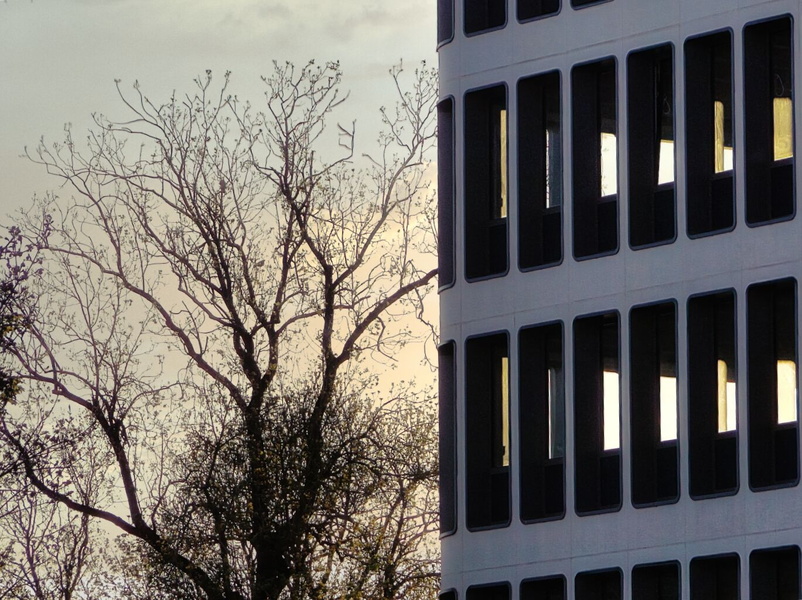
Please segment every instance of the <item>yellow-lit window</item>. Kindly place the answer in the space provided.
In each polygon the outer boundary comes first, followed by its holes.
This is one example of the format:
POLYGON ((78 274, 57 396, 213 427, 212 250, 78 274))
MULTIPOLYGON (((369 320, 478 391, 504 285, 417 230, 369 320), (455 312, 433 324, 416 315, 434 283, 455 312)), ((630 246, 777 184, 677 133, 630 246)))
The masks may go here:
POLYGON ((736 383, 728 377, 728 373, 729 369, 727 363, 723 360, 717 360, 718 383, 717 387, 718 393, 718 432, 722 433, 736 430, 737 425, 736 394, 736 383))
POLYGON ((662 376, 660 378, 660 440, 663 442, 672 441, 677 439, 677 381, 676 377, 662 376))
POLYGON ((612 450, 620 448, 620 393, 619 374, 614 371, 610 371, 604 370, 603 376, 603 450, 612 450))
POLYGON ((796 422, 798 417, 797 410, 797 371, 795 362, 791 360, 777 360, 777 422, 780 424, 796 422))
POLYGON ((714 161, 715 173, 719 173, 732 170, 733 166, 733 150, 731 146, 726 145, 726 139, 725 106, 723 102, 718 100, 714 102, 714 161))
POLYGON ((501 429, 502 457, 501 466, 506 467, 510 466, 510 436, 509 419, 510 415, 509 406, 509 358, 504 355, 501 359, 501 429))
POLYGON ((775 161, 781 160, 793 157, 793 100, 789 97, 774 97, 773 102, 773 157, 775 161))

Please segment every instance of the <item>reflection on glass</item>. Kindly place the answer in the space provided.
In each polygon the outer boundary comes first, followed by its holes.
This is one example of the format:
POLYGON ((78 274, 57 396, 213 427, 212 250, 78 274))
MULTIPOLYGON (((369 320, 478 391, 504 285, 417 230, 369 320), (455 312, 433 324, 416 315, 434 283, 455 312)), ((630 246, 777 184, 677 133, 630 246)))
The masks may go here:
POLYGON ((603 450, 612 450, 620 448, 620 406, 619 383, 619 374, 614 371, 603 371, 603 450))
POLYGON ((722 433, 736 430, 736 386, 735 382, 728 379, 728 364, 723 360, 719 359, 717 362, 718 378, 718 432, 722 433))
POLYGON ((602 132, 600 138, 601 187, 601 197, 617 194, 617 142, 615 134, 612 133, 602 132))
POLYGON ((714 101, 714 165, 715 173, 719 173, 732 170, 733 166, 733 154, 732 147, 725 145, 726 136, 725 125, 725 107, 723 102, 719 101, 714 101))
POLYGON ((777 424, 797 422, 797 380, 796 365, 794 361, 790 360, 777 360, 777 424))
POLYGON ((676 377, 660 376, 660 440, 664 442, 676 440, 678 427, 677 422, 677 382, 676 377))
POLYGON ((793 157, 793 106, 792 99, 787 97, 777 97, 773 99, 773 151, 773 157, 775 161, 793 157))
POLYGON ((548 398, 548 459, 564 458, 565 433, 564 396, 561 376, 556 368, 549 368, 547 372, 548 398))
POLYGON ((562 197, 562 154, 559 121, 552 122, 550 121, 545 131, 546 137, 546 208, 549 208, 561 205, 562 197))
POLYGON ((509 358, 505 356, 501 358, 501 423, 502 449, 503 450, 501 466, 506 467, 510 465, 509 421, 509 358))

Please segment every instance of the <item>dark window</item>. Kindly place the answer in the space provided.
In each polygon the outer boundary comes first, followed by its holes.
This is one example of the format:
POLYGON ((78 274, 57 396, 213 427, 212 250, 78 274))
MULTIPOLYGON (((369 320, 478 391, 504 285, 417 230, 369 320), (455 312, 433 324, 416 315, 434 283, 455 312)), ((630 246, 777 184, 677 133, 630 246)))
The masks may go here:
POLYGON ((750 590, 751 600, 798 600, 800 596, 800 552, 798 547, 794 547, 759 550, 752 552, 750 556, 750 590))
POLYGON ((443 287, 453 284, 454 280, 454 128, 453 99, 447 99, 438 104, 438 268, 439 287, 443 287))
POLYGON ((566 582, 564 576, 555 576, 553 577, 541 578, 522 581, 520 591, 520 600, 565 600, 566 596, 566 582))
POLYGON ((688 303, 688 390, 690 493, 694 498, 737 492, 738 449, 736 391, 737 378, 735 316, 735 296, 731 291, 692 297, 688 303))
POLYGON ((437 42, 442 43, 451 40, 454 34, 454 0, 438 0, 437 7, 437 42))
POLYGON ((457 594, 455 590, 448 590, 450 591, 441 592, 438 597, 439 600, 457 600, 457 594))
POLYGON ((690 40, 685 43, 686 131, 687 223, 688 235, 695 236, 725 231, 734 227, 733 144, 733 126, 732 45, 730 32, 722 32, 690 40))
POLYGON ((560 74, 555 72, 521 80, 518 86, 518 157, 519 191, 519 266, 523 269, 558 263, 562 258, 562 178, 563 172, 560 97, 560 74))
POLYGON ((506 90, 503 85, 466 93, 465 98, 465 163, 464 167, 465 187, 466 256, 466 278, 473 279, 504 273, 507 269, 508 206, 507 201, 507 128, 506 90))
POLYGON ((466 34, 478 33, 487 30, 493 29, 504 26, 506 19, 506 4, 507 0, 464 0, 464 28, 466 34))
POLYGON ((573 8, 578 8, 593 4, 610 1, 608 0, 571 0, 571 4, 573 8))
POLYGON ((573 159, 573 222, 574 253, 577 258, 614 253, 618 249, 617 180, 617 149, 616 64, 612 58, 575 67, 572 71, 573 159))
POLYGON ((739 560, 737 555, 728 555, 724 556, 697 558, 693 559, 690 564, 690 600, 736 600, 740 597, 739 572, 739 560))
POLYGON ((622 600, 622 591, 621 572, 616 569, 596 572, 579 573, 575 579, 575 596, 576 600, 622 600))
POLYGON ((561 323, 522 329, 519 336, 520 375, 519 400, 521 501, 520 516, 523 521, 534 521, 564 516, 565 463, 565 410, 563 354, 563 329, 561 323))
POLYGON ((455 344, 451 342, 439 347, 439 363, 438 374, 439 396, 439 456, 440 474, 439 483, 440 505, 440 530, 442 534, 453 533, 456 529, 456 412, 456 377, 455 344))
POLYGON ((466 506, 466 519, 468 528, 477 528, 506 525, 510 518, 510 501, 509 386, 508 338, 506 334, 497 334, 469 339, 466 343, 466 468, 467 473, 466 506))
POLYGON ((617 312, 578 318, 574 322, 574 395, 576 512, 580 514, 617 510, 621 507, 620 403, 619 378, 619 318, 617 312))
POLYGON ((675 236, 675 146, 674 123, 673 49, 670 44, 630 54, 628 60, 627 88, 628 92, 629 218, 630 244, 634 247, 648 246, 672 240, 675 236))
POLYGON ((680 600, 680 592, 679 565, 675 563, 661 563, 657 564, 638 565, 632 569, 632 599, 637 600, 680 600))
POLYGON ((748 399, 748 427, 750 487, 757 489, 796 484, 799 478, 797 392, 796 307, 796 285, 793 279, 753 285, 747 289, 748 399))
POLYGON ((467 589, 467 600, 510 600, 510 586, 505 583, 479 586, 472 586, 467 589))
POLYGON ((794 211, 793 65, 792 52, 792 21, 786 17, 746 27, 744 31, 744 57, 745 71, 744 102, 745 108, 746 216, 748 224, 757 224, 790 217, 794 211))
POLYGON ((676 501, 679 493, 677 428, 676 312, 674 302, 633 308, 630 314, 630 392, 632 480, 632 501, 635 506, 641 506, 676 501))
POLYGON ((560 0, 517 0, 517 17, 521 21, 549 15, 557 13, 560 7, 560 0))

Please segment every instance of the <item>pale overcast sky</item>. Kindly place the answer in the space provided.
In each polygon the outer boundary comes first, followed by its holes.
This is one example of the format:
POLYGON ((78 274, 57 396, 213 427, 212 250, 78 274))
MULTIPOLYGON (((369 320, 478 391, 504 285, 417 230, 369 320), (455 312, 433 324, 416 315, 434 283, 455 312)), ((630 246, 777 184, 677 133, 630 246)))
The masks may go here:
POLYGON ((40 169, 19 158, 25 146, 35 146, 41 135, 52 141, 60 138, 64 123, 72 123, 76 137, 89 126, 91 112, 124 117, 113 82, 118 77, 128 89, 137 78, 150 99, 166 99, 172 90, 189 91, 194 77, 209 68, 222 75, 225 70, 232 71, 233 92, 256 102, 262 91, 259 75, 268 72, 272 61, 340 60, 345 73, 345 86, 353 95, 341 117, 346 121, 358 117, 358 130, 373 137, 375 123, 365 117, 393 99, 386 70, 400 59, 411 68, 423 60, 435 66, 435 0, 406 0, 397 3, 384 0, 8 0, 0 2, 0 223, 11 210, 26 204, 34 192, 41 193, 55 184, 40 169))

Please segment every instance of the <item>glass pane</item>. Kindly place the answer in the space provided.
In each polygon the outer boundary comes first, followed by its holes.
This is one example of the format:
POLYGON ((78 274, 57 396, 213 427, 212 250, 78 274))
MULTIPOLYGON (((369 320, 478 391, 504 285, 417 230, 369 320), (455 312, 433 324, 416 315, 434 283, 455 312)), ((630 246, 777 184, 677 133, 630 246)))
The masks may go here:
POLYGON ((774 159, 775 161, 793 157, 793 106, 792 99, 787 97, 773 98, 774 159))
POLYGON ((723 360, 717 360, 718 376, 718 433, 733 431, 736 429, 736 385, 734 381, 728 380, 728 364, 723 360))
POLYGON ((777 360, 777 424, 797 422, 797 380, 796 365, 794 361, 788 360, 777 360))
POLYGON ((619 375, 616 371, 603 371, 603 450, 611 450, 620 448, 620 408, 619 375))
POLYGON ((677 440, 677 382, 676 377, 660 376, 660 440, 663 442, 677 440))
POLYGON ((601 132, 600 139, 601 184, 601 197, 617 194, 617 141, 614 133, 601 132))

